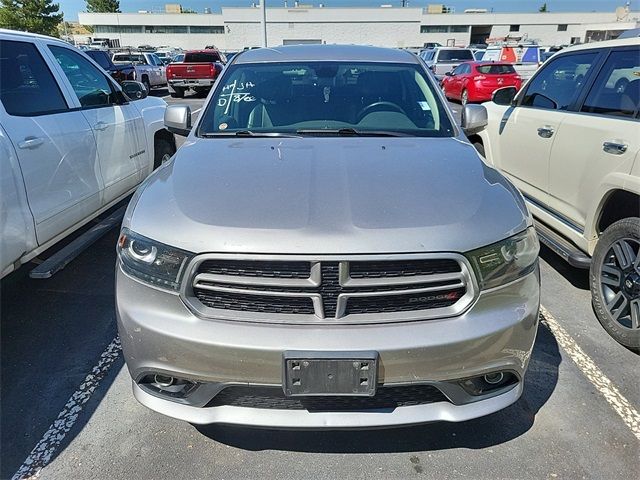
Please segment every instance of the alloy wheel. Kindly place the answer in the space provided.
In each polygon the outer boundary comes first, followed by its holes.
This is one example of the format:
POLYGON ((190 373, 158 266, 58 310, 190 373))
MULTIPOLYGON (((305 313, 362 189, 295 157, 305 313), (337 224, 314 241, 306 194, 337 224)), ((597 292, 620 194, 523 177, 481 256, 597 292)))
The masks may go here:
POLYGON ((600 287, 605 306, 612 319, 625 328, 633 330, 640 330, 640 243, 637 239, 625 238, 616 241, 612 244, 604 257, 600 277, 600 287))

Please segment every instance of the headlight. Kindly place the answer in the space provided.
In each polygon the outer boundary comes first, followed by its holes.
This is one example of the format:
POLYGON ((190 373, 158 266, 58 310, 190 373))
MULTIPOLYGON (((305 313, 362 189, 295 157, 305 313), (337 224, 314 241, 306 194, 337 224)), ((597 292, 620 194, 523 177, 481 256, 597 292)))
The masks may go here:
POLYGON ((536 267, 539 251, 539 242, 533 226, 524 231, 503 241, 469 252, 466 255, 473 267, 478 279, 481 289, 488 289, 508 283, 533 271, 536 267))
POLYGON ((174 290, 178 290, 183 269, 192 256, 191 253, 160 243, 134 233, 127 229, 123 229, 118 240, 117 251, 123 270, 128 274, 147 283, 174 290))

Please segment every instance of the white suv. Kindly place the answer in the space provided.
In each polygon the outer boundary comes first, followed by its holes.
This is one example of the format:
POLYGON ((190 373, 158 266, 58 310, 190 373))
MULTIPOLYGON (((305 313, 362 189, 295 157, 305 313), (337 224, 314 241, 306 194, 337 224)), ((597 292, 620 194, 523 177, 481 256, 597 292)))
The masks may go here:
POLYGON ((133 101, 123 93, 120 86, 90 58, 67 43, 48 37, 0 29, 0 277, 33 258, 72 231, 80 227, 130 194, 151 171, 175 152, 175 137, 162 125, 167 103, 158 98, 146 97, 143 87, 137 83, 139 100, 133 101))
POLYGON ((574 266, 590 269, 590 279, 594 310, 605 329, 621 344, 638 351, 640 345, 640 39, 634 38, 583 45, 563 50, 543 65, 516 97, 514 89, 501 89, 494 94, 493 102, 485 103, 488 125, 469 137, 488 161, 508 176, 522 192, 536 221, 540 239, 574 266))

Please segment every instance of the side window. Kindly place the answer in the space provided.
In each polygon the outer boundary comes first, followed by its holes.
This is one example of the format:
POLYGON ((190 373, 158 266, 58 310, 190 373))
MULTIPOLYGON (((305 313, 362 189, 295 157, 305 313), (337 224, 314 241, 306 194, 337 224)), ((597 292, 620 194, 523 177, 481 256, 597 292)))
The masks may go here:
POLYGON ((640 53, 637 49, 612 52, 599 73, 581 109, 584 112, 626 117, 633 117, 640 107, 640 53))
POLYGON ((49 48, 62 68, 80 102, 82 107, 98 107, 111 105, 117 103, 115 94, 111 84, 107 79, 105 75, 87 60, 83 55, 64 47, 50 45, 49 48))
POLYGON ((454 68, 452 72, 452 75, 458 75, 462 74, 464 70, 464 66, 463 65, 459 65, 459 66, 454 68))
POLYGON ((67 110, 68 106, 54 77, 36 47, 32 43, 15 41, 0 40, 0 98, 5 109, 9 115, 22 116, 36 115, 67 110))
POLYGON ((540 72, 530 81, 526 89, 521 105, 538 108, 556 110, 566 110, 578 95, 588 72, 598 54, 596 51, 581 54, 563 55, 558 57, 542 67, 540 72))
POLYGON ((162 63, 158 58, 156 55, 150 55, 151 63, 154 66, 158 66, 162 64, 162 63))

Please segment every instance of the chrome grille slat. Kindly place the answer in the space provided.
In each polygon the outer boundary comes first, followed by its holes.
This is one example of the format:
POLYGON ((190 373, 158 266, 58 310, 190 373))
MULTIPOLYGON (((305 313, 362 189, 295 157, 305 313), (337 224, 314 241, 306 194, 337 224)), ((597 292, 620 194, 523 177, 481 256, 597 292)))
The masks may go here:
POLYGON ((340 257, 336 256, 307 256, 245 255, 205 254, 195 258, 187 268, 181 294, 187 305, 198 314, 205 317, 254 322, 285 323, 371 323, 418 320, 457 315, 464 311, 475 298, 477 290, 470 266, 464 257, 456 254, 419 254, 340 257), (349 273, 352 265, 357 265, 357 278, 352 278, 349 273), (213 272, 212 265, 224 266, 225 272, 213 272), (239 261, 238 271, 233 270, 233 261, 239 261), (305 299, 314 307, 311 312, 305 299), (238 305, 233 304, 234 295, 238 300, 238 305), (369 262, 372 266, 370 273, 367 269, 369 262), (251 299, 256 299, 254 310, 251 299), (298 273, 292 277, 292 270, 298 273), (281 268, 279 262, 287 266, 281 268), (383 276, 388 271, 390 276, 383 276), (250 264, 256 262, 255 268, 250 264))

